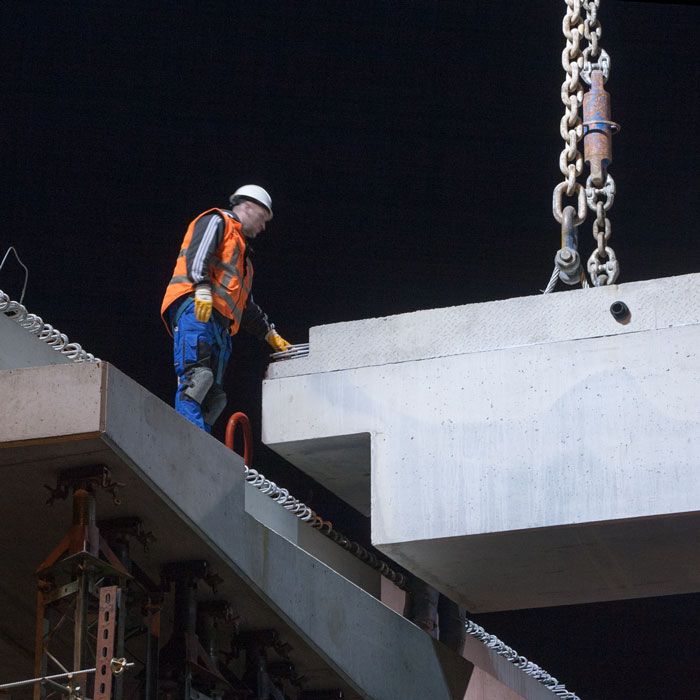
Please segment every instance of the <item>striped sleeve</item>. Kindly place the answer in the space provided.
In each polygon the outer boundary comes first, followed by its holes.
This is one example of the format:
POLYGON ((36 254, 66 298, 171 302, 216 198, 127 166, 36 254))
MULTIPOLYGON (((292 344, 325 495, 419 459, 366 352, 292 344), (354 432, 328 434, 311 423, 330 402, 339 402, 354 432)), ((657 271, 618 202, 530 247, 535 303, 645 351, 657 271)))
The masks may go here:
POLYGON ((209 266, 212 256, 222 241, 224 226, 224 222, 221 216, 216 213, 203 217, 196 222, 190 243, 187 250, 186 259, 187 275, 194 284, 210 283, 209 266))

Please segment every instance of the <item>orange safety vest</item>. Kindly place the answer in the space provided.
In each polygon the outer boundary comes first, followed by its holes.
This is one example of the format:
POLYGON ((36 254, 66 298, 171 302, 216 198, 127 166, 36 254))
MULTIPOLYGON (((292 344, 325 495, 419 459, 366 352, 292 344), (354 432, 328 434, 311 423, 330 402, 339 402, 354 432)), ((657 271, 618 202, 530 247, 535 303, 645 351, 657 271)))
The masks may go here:
POLYGON ((209 268, 213 306, 218 312, 231 321, 230 334, 235 335, 239 329, 243 312, 251 290, 253 277, 253 263, 245 256, 246 242, 242 232, 241 223, 219 209, 215 208, 202 213, 191 222, 185 234, 172 276, 165 293, 161 308, 161 315, 170 333, 170 328, 165 317, 166 312, 174 301, 193 292, 195 285, 187 275, 186 256, 197 221, 203 217, 215 213, 222 217, 224 224, 224 232, 222 240, 212 257, 209 268))

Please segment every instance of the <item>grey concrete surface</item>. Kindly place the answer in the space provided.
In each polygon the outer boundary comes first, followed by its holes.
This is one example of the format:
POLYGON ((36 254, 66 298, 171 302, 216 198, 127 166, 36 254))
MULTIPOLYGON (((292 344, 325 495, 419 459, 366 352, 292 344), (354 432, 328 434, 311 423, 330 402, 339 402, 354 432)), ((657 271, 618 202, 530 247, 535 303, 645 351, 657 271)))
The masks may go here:
POLYGON ((20 367, 41 366, 59 364, 70 364, 70 360, 28 332, 3 313, 0 313, 0 370, 20 367))
POLYGON ((550 698, 551 694, 531 678, 512 672, 501 679, 485 671, 474 676, 472 663, 457 657, 358 586, 260 522, 275 517, 261 515, 266 506, 278 508, 273 502, 257 501, 242 478, 242 460, 108 364, 85 373, 86 366, 72 365, 51 368, 52 382, 46 382, 45 367, 0 373, 0 391, 11 378, 14 393, 25 399, 14 406, 17 421, 33 419, 33 425, 53 425, 17 440, 10 429, 0 435, 0 470, 6 487, 0 492, 0 505, 9 522, 4 556, 14 564, 0 585, 0 605, 9 612, 0 623, 0 672, 27 675, 33 632, 32 571, 53 547, 70 521, 68 501, 46 509, 43 483, 51 483, 60 468, 103 462, 124 485, 119 506, 98 492, 98 518, 137 514, 158 539, 149 552, 136 560, 154 577, 162 563, 177 559, 206 558, 224 580, 217 595, 231 601, 241 617, 242 629, 275 627, 292 646, 292 659, 313 687, 342 687, 349 698, 462 698, 488 683, 499 691, 496 697, 550 698), (101 397, 99 404, 87 402, 98 415, 91 420, 100 426, 100 434, 64 433, 65 425, 40 420, 51 412, 61 412, 63 404, 57 397, 93 396, 96 386, 101 397))
POLYGON ((7 370, 3 372, 0 430, 0 441, 9 443, 50 438, 57 435, 73 436, 82 435, 98 435, 101 428, 101 400, 100 383, 102 368, 99 364, 80 364, 72 373, 75 390, 66 395, 61 392, 66 373, 54 370, 54 366, 38 367, 34 373, 35 381, 28 394, 25 372, 21 369, 7 370), (35 411, 26 411, 27 404, 48 399, 51 406, 61 410, 35 411))
POLYGON ((245 510, 260 523, 321 561, 345 578, 351 581, 375 598, 382 600, 382 578, 380 574, 331 540, 283 508, 272 504, 270 498, 252 486, 245 488, 245 510))
POLYGON ((573 289, 547 295, 537 295, 419 311, 391 316, 318 326, 310 329, 310 354, 306 357, 270 364, 267 378, 274 379, 323 372, 490 351, 529 345, 539 345, 591 337, 621 335, 655 329, 698 324, 700 312, 700 273, 589 289, 573 289), (609 310, 612 303, 620 300, 627 304, 631 313, 629 323, 621 324, 614 320, 609 310))
POLYGON ((305 472, 334 493, 340 493, 345 501, 365 516, 370 516, 370 496, 368 486, 370 475, 370 444, 371 436, 369 431, 351 435, 341 435, 303 440, 285 442, 283 449, 284 458, 293 464, 299 462, 303 463, 305 472))
POLYGON ((358 473, 372 472, 364 485, 364 498, 371 494, 372 542, 405 567, 476 612, 700 591, 700 554, 697 519, 700 508, 700 396, 700 274, 429 311, 312 329, 310 356, 270 366, 263 394, 263 441, 349 501, 359 499, 357 479, 343 483, 334 469, 325 481, 314 452, 314 440, 327 441, 336 436, 370 433, 371 463, 358 465, 358 473), (629 306, 632 318, 624 325, 614 320, 608 307, 620 299, 629 306))

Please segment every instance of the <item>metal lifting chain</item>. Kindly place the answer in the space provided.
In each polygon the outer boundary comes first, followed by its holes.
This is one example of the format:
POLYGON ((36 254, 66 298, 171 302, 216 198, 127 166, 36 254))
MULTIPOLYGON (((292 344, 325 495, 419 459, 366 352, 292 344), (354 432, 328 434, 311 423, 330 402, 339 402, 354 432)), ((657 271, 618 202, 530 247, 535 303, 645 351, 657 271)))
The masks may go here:
POLYGON ((584 24, 581 15, 581 0, 565 0, 567 8, 562 27, 567 42, 562 55, 562 65, 567 75, 561 87, 561 98, 565 108, 560 124, 560 132, 565 144, 559 159, 559 166, 565 180, 555 187, 553 198, 553 215, 560 224, 563 218, 562 201, 564 193, 569 197, 577 197, 577 209, 575 225, 582 224, 586 217, 585 194, 577 178, 583 173, 583 156, 577 148, 583 134, 583 127, 579 112, 583 99, 583 88, 580 81, 580 73, 583 66, 583 55, 580 45, 584 28, 584 24))
POLYGON ((582 0, 587 15, 584 24, 584 37, 589 45, 583 50, 583 69, 580 77, 591 87, 584 99, 583 107, 584 123, 584 142, 586 158, 590 171, 586 181, 586 197, 588 208, 595 213, 592 232, 597 246, 588 260, 587 267, 591 280, 595 286, 612 285, 619 275, 619 265, 614 250, 608 245, 613 230, 607 213, 612 206, 616 191, 615 183, 607 169, 612 160, 612 134, 619 132, 619 126, 610 120, 610 98, 604 87, 610 75, 610 56, 599 45, 602 29, 598 16, 600 0, 582 0))
POLYGON ((611 161, 611 137, 619 128, 610 119, 610 97, 603 87, 610 73, 610 59, 599 43, 602 31, 598 15, 600 0, 565 0, 566 10, 562 26, 566 42, 562 55, 562 63, 566 76, 561 88, 561 98, 565 108, 560 124, 560 133, 565 144, 559 159, 560 170, 565 179, 554 188, 552 203, 553 216, 561 226, 561 247, 555 258, 555 269, 544 293, 552 292, 558 279, 571 286, 579 282, 585 287, 589 286, 582 268, 578 250, 578 227, 585 221, 588 208, 595 212, 593 235, 597 245, 586 266, 594 286, 613 284, 619 273, 619 265, 615 254, 609 244, 612 228, 607 215, 615 197, 615 182, 606 170, 611 161), (583 174, 584 158, 577 145, 584 139, 585 161, 591 169, 584 188, 577 178, 583 174), (575 200, 575 205, 564 205, 564 196, 575 200), (581 80, 591 87, 585 96, 581 80), (581 40, 588 43, 581 49, 581 40), (583 107, 583 121, 579 114, 583 107))

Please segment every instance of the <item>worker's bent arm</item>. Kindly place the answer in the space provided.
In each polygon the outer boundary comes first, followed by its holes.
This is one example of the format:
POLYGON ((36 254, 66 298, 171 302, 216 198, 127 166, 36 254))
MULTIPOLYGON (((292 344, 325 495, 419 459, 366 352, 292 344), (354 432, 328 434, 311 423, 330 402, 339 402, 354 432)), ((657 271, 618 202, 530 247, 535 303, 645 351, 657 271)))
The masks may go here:
POLYGON ((221 243, 224 229, 224 223, 222 217, 216 213, 203 217, 196 222, 190 243, 187 250, 186 257, 187 274, 189 278, 195 285, 203 283, 210 283, 209 266, 211 257, 221 243))
POLYGON ((250 294, 243 312, 241 323, 241 327, 247 332, 263 341, 271 327, 267 316, 258 305, 257 305, 250 294))

